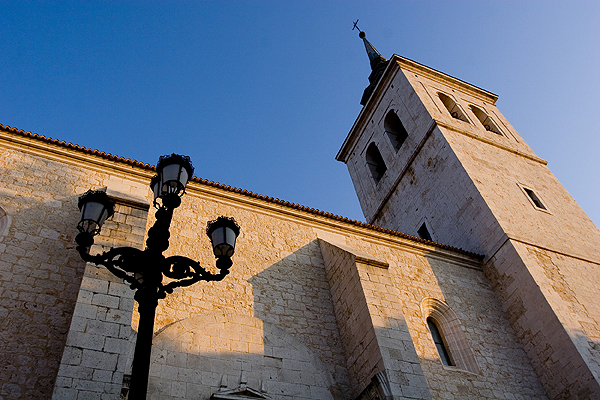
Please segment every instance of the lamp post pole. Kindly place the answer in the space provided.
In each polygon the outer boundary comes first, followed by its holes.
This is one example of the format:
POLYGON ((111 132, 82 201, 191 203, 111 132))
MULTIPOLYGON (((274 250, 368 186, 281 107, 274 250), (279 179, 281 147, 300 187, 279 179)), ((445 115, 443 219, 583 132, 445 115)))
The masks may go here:
POLYGON ((76 238, 78 252, 83 260, 105 267, 116 276, 125 280, 136 293, 134 297, 138 303, 139 321, 138 332, 133 361, 129 395, 129 400, 146 400, 155 314, 159 299, 163 299, 176 288, 191 285, 199 281, 220 281, 227 275, 232 264, 231 257, 234 253, 236 240, 240 229, 234 219, 222 216, 213 221, 208 222, 206 232, 211 241, 219 273, 213 274, 201 267, 198 262, 182 256, 164 257, 163 252, 169 248, 170 227, 173 211, 182 203, 180 198, 185 192, 185 187, 193 172, 193 168, 188 157, 173 154, 159 158, 157 165, 157 175, 152 178, 150 186, 154 194, 154 205, 157 209, 155 224, 149 229, 145 250, 128 247, 113 248, 101 254, 91 255, 89 251, 94 242, 94 236, 99 233, 102 225, 114 212, 114 202, 102 191, 88 191, 79 198, 79 207, 82 215, 78 227, 79 233, 76 238), (169 278, 169 282, 163 285, 163 277, 169 278))

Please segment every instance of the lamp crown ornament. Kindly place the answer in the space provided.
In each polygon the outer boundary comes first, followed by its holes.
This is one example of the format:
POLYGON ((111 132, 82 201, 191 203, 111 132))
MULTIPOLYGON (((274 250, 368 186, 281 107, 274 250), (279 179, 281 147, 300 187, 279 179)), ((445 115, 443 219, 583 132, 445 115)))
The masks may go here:
POLYGON ((194 168, 192 164, 191 160, 189 156, 181 155, 174 153, 170 155, 166 155, 160 156, 156 168, 157 172, 162 169, 167 165, 176 163, 185 167, 187 171, 189 176, 191 177, 194 171, 194 168))
POLYGON ((206 234, 210 237, 213 232, 217 229, 223 227, 230 229, 234 232, 236 237, 238 236, 241 228, 240 227, 233 217, 220 216, 216 220, 212 220, 207 222, 206 234))

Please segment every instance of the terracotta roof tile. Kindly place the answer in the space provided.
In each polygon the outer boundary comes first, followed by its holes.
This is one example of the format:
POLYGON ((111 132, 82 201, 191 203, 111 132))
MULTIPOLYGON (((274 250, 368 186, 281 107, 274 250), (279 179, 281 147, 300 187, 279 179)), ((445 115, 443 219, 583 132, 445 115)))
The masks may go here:
MULTIPOLYGON (((309 213, 321 216, 330 219, 364 228, 417 242, 435 246, 442 249, 448 250, 469 256, 481 260, 485 257, 484 256, 458 248, 420 238, 400 232, 365 223, 360 221, 354 220, 317 209, 266 196, 242 189, 226 185, 193 176, 191 180, 198 183, 228 191, 238 193, 250 197, 309 213)), ((46 143, 79 151, 83 153, 89 154, 101 157, 108 160, 125 163, 126 164, 151 171, 155 171, 155 166, 127 158, 122 157, 94 149, 90 149, 70 142, 69 143, 27 131, 0 124, 0 131, 1 131, 35 139, 46 143)))

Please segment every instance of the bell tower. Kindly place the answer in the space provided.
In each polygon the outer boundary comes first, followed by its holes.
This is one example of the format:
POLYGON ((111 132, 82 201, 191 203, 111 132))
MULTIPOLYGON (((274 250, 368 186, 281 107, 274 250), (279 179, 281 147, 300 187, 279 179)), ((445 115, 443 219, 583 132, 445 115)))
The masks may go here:
POLYGON ((385 60, 361 33, 373 71, 361 102, 364 106, 336 157, 347 165, 367 222, 484 255, 484 270, 550 398, 600 398, 600 291, 596 283, 600 262, 600 232, 547 167, 547 162, 537 156, 494 105, 498 97, 492 93, 398 55, 385 60))

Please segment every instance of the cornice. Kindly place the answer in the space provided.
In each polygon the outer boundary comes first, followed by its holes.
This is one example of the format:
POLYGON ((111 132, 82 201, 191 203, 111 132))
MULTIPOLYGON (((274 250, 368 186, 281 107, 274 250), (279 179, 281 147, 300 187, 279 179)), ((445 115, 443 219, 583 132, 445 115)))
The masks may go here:
POLYGON ((418 73, 422 76, 442 84, 447 85, 449 84, 482 100, 494 104, 498 100, 498 95, 447 74, 429 67, 407 58, 394 54, 391 59, 400 64, 400 69, 418 73))
MULTIPOLYGON (((367 234, 371 236, 383 234, 391 238, 396 238, 418 247, 422 246, 424 251, 430 253, 434 248, 459 255, 481 261, 483 256, 450 246, 423 239, 399 232, 358 221, 316 209, 226 185, 193 176, 188 184, 186 191, 191 194, 205 194, 228 200, 238 206, 242 204, 265 210, 274 211, 318 224, 324 224, 349 232, 362 232, 361 236, 367 234)), ((76 165, 82 162, 106 170, 119 171, 125 173, 134 178, 148 180, 155 172, 155 166, 145 163, 58 140, 14 128, 0 124, 0 139, 18 149, 52 158, 58 161, 76 165)))
POLYGON ((45 157, 52 160, 73 165, 79 165, 82 161, 97 170, 108 171, 118 171, 139 179, 148 180, 155 172, 155 167, 149 164, 111 154, 106 152, 88 148, 74 144, 14 128, 0 124, 0 139, 9 147, 24 151, 28 153, 45 157))
POLYGON ((497 142, 475 134, 468 132, 446 123, 441 121, 436 120, 435 123, 440 127, 451 130, 458 133, 493 146, 518 155, 539 163, 546 166, 549 162, 533 154, 529 154, 514 148, 497 142))

